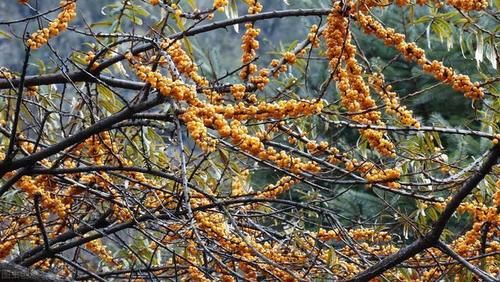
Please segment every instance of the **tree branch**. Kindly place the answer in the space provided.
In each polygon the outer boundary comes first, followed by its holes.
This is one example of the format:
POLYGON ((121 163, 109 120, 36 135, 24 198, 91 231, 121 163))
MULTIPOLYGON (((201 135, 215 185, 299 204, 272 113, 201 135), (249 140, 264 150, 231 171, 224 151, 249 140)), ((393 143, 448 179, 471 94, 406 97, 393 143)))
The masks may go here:
POLYGON ((31 269, 26 268, 22 266, 15 264, 2 262, 4 263, 0 263, 0 281, 12 281, 35 282, 59 282, 68 281, 70 280, 63 279, 55 275, 50 273, 46 273, 31 269))
POLYGON ((477 267, 470 263, 465 259, 456 253, 449 247, 445 244, 439 241, 435 244, 440 250, 448 255, 457 261, 468 269, 473 273, 484 281, 488 282, 492 282, 496 281, 495 279, 477 267))
POLYGON ((367 281, 381 274, 387 270, 395 266, 437 243, 447 223, 460 204, 484 178, 491 170, 492 168, 497 162, 500 155, 500 145, 496 144, 490 151, 486 159, 481 166, 462 186, 446 206, 443 212, 434 225, 433 229, 423 237, 418 239, 403 249, 392 255, 388 256, 378 263, 365 270, 349 281, 367 281))
POLYGON ((20 112, 21 111, 22 97, 24 86, 26 74, 30 56, 30 49, 26 47, 25 56, 21 77, 19 81, 17 97, 16 102, 14 116, 9 143, 5 159, 5 161, 10 161, 14 156, 14 148, 16 139, 16 135, 20 112))
POLYGON ((7 172, 36 163, 38 161, 55 154, 73 145, 83 141, 87 138, 104 130, 119 122, 131 117, 134 114, 144 111, 162 103, 166 99, 162 96, 158 96, 153 100, 127 107, 115 114, 104 119, 98 121, 94 124, 67 138, 57 143, 31 155, 9 162, 0 162, 0 177, 4 175, 7 172))
MULTIPOLYGON (((184 32, 181 32, 168 36, 172 39, 178 39, 222 28, 241 23, 268 19, 288 17, 309 16, 324 16, 329 14, 330 9, 294 9, 292 10, 273 11, 252 15, 247 15, 237 18, 214 22, 214 23, 193 28, 184 32)), ((66 75, 60 74, 38 75, 26 77, 25 86, 30 86, 47 85, 61 83, 66 83, 71 81, 76 82, 93 82, 97 81, 96 77, 83 71, 77 71, 66 75)), ((96 76, 111 86, 132 89, 141 89, 144 85, 141 83, 102 76, 96 76)), ((97 73, 116 63, 125 59, 124 55, 120 54, 113 57, 108 60, 101 63, 94 73, 97 73)), ((4 79, 0 79, 0 89, 9 89, 13 86, 18 86, 20 82, 19 78, 10 80, 4 79)), ((149 43, 131 50, 133 54, 141 53, 154 48, 155 44, 149 43)))
POLYGON ((480 131, 455 128, 450 128, 430 126, 413 127, 403 126, 405 127, 400 127, 384 125, 385 126, 369 125, 352 123, 344 121, 334 121, 323 118, 323 120, 331 124, 338 126, 344 126, 349 128, 366 129, 384 130, 390 132, 392 131, 397 132, 397 131, 404 132, 438 132, 448 134, 468 135, 473 136, 481 137, 490 139, 494 139, 496 135, 480 131))

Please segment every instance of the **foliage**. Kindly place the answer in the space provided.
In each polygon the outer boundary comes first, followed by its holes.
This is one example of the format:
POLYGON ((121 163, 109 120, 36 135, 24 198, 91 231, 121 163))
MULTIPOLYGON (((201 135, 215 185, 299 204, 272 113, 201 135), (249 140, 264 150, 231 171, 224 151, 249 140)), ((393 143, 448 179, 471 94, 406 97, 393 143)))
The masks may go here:
POLYGON ((6 67, 0 68, 0 258, 8 261, 0 270, 13 266, 8 275, 18 273, 21 266, 75 280, 269 281, 438 281, 494 281, 500 277, 498 254, 500 187, 498 159, 500 153, 497 30, 497 2, 457 0, 397 0, 289 1, 217 0, 213 1, 127 0, 91 1, 69 0, 37 2, 25 0, 0 3, 13 13, 0 18, 0 38, 9 51, 0 60, 6 67))

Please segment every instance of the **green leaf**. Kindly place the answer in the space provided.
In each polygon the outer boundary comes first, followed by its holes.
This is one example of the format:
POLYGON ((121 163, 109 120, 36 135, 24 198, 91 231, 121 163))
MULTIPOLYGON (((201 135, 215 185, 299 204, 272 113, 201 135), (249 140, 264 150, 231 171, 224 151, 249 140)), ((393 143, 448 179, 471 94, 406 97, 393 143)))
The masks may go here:
POLYGON ((79 52, 73 52, 70 57, 72 61, 77 63, 81 65, 87 65, 87 63, 85 59, 85 55, 79 52))
MULTIPOLYGON (((233 19, 238 17, 238 8, 236 2, 236 0, 231 0, 231 2, 225 10, 225 13, 228 19, 233 19)), ((239 26, 238 24, 234 24, 233 27, 238 34, 239 31, 239 26)))
POLYGON ((99 95, 99 102, 108 112, 113 113, 117 112, 121 109, 123 108, 123 104, 119 101, 116 99, 115 95, 110 89, 105 86, 101 84, 97 84, 97 91, 99 95))
POLYGON ((133 14, 126 13, 128 12, 126 10, 124 13, 127 18, 130 19, 131 22, 137 25, 141 26, 143 23, 142 19, 133 14))
POLYGON ((417 24, 424 23, 431 21, 432 19, 431 17, 426 15, 427 16, 423 16, 414 21, 413 24, 417 24))
POLYGON ((327 267, 331 268, 338 263, 338 259, 336 253, 335 254, 335 249, 331 246, 329 246, 329 248, 327 256, 327 267))
POLYGON ((105 21, 96 22, 91 24, 90 23, 90 27, 108 27, 112 25, 114 23, 111 21, 107 20, 105 21))
POLYGON ((10 34, 0 29, 0 37, 4 37, 5 38, 10 39, 12 38, 10 34))
POLYGON ((128 9, 133 13, 140 16, 146 17, 150 16, 150 13, 146 10, 140 6, 134 5, 132 5, 127 7, 127 9, 128 9))
POLYGON ((194 0, 187 0, 188 5, 193 9, 196 9, 197 8, 196 1, 194 0))

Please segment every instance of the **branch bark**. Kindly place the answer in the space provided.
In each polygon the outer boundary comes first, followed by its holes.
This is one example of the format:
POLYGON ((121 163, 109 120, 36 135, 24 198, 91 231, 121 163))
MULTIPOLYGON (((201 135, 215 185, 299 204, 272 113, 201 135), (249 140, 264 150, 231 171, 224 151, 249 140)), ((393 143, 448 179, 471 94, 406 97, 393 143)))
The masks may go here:
POLYGON ((70 281, 61 278, 55 275, 50 273, 46 273, 31 269, 29 269, 19 265, 11 263, 0 263, 0 281, 12 281, 35 282, 57 282, 70 281))
POLYGON ((470 263, 465 259, 456 253, 449 247, 445 244, 441 242, 437 242, 436 245, 439 249, 457 261, 483 280, 483 281, 490 282, 495 282, 495 279, 489 275, 479 268, 470 263))
POLYGON ((387 270, 396 266, 406 260, 430 247, 436 245, 447 223, 453 214, 462 202, 484 178, 491 170, 493 166, 497 164, 498 159, 500 155, 500 145, 498 144, 491 149, 482 165, 462 186, 446 206, 443 212, 433 226, 432 230, 424 236, 418 239, 406 247, 394 254, 389 256, 362 272, 352 279, 347 281, 357 281, 355 282, 367 281, 381 274, 387 270))

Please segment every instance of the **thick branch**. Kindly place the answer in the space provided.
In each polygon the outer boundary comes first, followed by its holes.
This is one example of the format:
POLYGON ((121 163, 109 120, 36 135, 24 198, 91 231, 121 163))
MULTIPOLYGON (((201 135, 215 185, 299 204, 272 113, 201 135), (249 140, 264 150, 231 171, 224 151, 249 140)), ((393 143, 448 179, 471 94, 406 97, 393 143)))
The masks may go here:
POLYGON ((441 242, 437 242, 436 245, 439 249, 457 261, 483 280, 484 281, 489 282, 493 282, 496 280, 495 279, 483 271, 479 268, 470 263, 465 259, 456 253, 449 247, 445 244, 441 242))
POLYGON ((492 148, 487 157, 479 169, 462 186, 447 205, 445 209, 436 222, 433 228, 428 234, 423 237, 418 239, 408 246, 402 249, 396 253, 385 258, 383 260, 362 272, 350 281, 367 281, 381 274, 387 270, 395 266, 437 243, 447 223, 460 204, 484 178, 491 170, 492 168, 497 162, 500 155, 500 145, 497 145, 492 148))
POLYGON ((13 281, 36 282, 53 282, 51 281, 57 282, 68 281, 50 273, 46 273, 31 269, 29 269, 19 265, 11 263, 0 263, 0 281, 13 281))
MULTIPOLYGON (((95 76, 91 74, 84 71, 78 71, 70 73, 64 74, 60 73, 40 75, 26 76, 24 86, 36 86, 45 85, 60 84, 74 82, 97 82, 100 80, 104 82, 108 85, 112 87, 116 87, 134 90, 139 90, 143 88, 145 84, 141 82, 137 82, 104 76, 95 76)), ((0 79, 0 89, 9 89, 13 86, 18 87, 20 83, 20 79, 11 79, 13 80, 0 79)))
POLYGON ((0 163, 0 176, 3 176, 7 172, 36 163, 36 162, 55 154, 71 146, 79 143, 83 141, 87 138, 108 128, 115 124, 128 118, 135 114, 146 110, 158 105, 164 101, 164 97, 159 96, 153 100, 128 107, 117 113, 109 117, 105 118, 69 137, 47 148, 26 157, 5 163, 5 162, 0 163))

